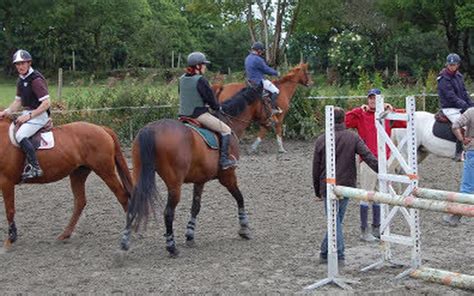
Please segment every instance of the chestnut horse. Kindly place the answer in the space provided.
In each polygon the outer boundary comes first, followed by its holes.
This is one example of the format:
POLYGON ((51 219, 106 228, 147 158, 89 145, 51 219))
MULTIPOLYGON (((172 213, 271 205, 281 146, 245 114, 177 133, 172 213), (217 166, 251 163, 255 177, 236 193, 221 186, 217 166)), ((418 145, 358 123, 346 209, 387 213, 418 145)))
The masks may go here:
MULTIPOLYGON (((290 104, 297 87, 300 84, 305 86, 309 86, 313 84, 310 75, 308 75, 308 64, 302 63, 292 69, 284 76, 278 80, 274 80, 273 83, 277 86, 280 91, 277 101, 277 106, 284 112, 274 115, 275 121, 274 120, 276 137, 280 153, 285 153, 286 151, 283 146, 282 135, 282 125, 285 117, 289 110, 290 104)), ((221 85, 216 84, 212 86, 219 101, 222 102, 230 98, 234 94, 245 86, 245 83, 228 83, 230 84, 221 85)), ((257 138, 251 146, 251 152, 256 152, 259 144, 265 136, 270 127, 261 125, 257 138)))
MULTIPOLYGON (((116 134, 111 129, 84 122, 76 122, 53 128, 53 132, 55 139, 55 146, 49 150, 37 150, 38 161, 44 172, 43 176, 29 180, 25 183, 48 183, 58 181, 69 175, 74 199, 73 213, 68 224, 63 232, 57 239, 64 240, 71 236, 82 211, 86 204, 85 183, 89 174, 93 171, 104 181, 115 195, 125 212, 132 187, 132 180, 116 134)), ((8 225, 8 236, 4 243, 4 247, 7 251, 17 239, 17 230, 14 219, 15 211, 15 185, 20 183, 25 159, 24 153, 10 142, 8 132, 12 120, 8 118, 0 119, 0 180, 0 187, 2 191, 8 225)), ((42 196, 31 196, 40 202, 42 196)))
MULTIPOLYGON (((130 201, 127 217, 127 223, 120 242, 121 249, 125 251, 129 249, 131 231, 132 225, 137 230, 141 223, 145 224, 150 212, 155 213, 155 201, 158 197, 155 181, 155 171, 159 175, 166 185, 168 192, 167 202, 164 211, 164 219, 166 230, 166 247, 171 257, 178 256, 178 250, 174 239, 173 224, 175 209, 181 198, 181 188, 184 183, 194 183, 191 217, 188 223, 186 233, 186 240, 188 245, 194 245, 194 233, 196 225, 196 219, 201 207, 201 197, 205 183, 216 178, 221 184, 226 187, 237 202, 240 226, 239 235, 246 239, 250 239, 251 235, 247 214, 245 210, 243 196, 237 184, 237 180, 234 167, 222 171, 219 166, 219 152, 209 148, 198 133, 177 120, 165 119, 149 124, 141 129, 134 141, 132 148, 134 187, 130 201)), ((262 124, 268 124, 271 116, 271 106, 260 101, 261 89, 246 88, 221 105, 225 120, 236 136, 232 138, 230 146, 230 154, 239 159, 238 139, 253 120, 262 124)))

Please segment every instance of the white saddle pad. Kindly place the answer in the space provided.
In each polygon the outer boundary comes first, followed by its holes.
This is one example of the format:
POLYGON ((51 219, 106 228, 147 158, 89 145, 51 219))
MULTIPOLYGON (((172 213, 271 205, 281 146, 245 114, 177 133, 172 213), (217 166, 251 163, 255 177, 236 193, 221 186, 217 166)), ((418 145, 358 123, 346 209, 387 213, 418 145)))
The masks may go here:
MULTIPOLYGON (((42 150, 51 149, 53 148, 55 143, 53 133, 54 132, 51 131, 47 132, 41 133, 41 138, 40 145, 37 150, 41 149, 42 150)), ((19 147, 19 144, 18 144, 14 135, 14 130, 15 126, 13 122, 10 126, 9 131, 9 137, 12 144, 18 147, 19 147)))

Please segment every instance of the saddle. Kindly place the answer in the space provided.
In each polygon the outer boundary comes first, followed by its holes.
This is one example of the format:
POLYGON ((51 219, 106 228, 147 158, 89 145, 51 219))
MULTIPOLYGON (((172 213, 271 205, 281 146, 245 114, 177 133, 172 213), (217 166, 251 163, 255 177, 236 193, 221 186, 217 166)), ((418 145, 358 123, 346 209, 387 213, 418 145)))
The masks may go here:
POLYGON ((181 122, 187 127, 192 129, 200 135, 209 148, 216 150, 220 149, 219 148, 218 135, 214 132, 210 130, 203 127, 202 124, 193 118, 185 116, 179 116, 178 119, 181 122))
POLYGON ((435 121, 443 123, 448 123, 452 124, 451 123, 448 117, 444 115, 445 114, 441 111, 443 110, 439 110, 434 116, 435 116, 435 121))
POLYGON ((448 141, 454 142, 458 141, 456 137, 453 133, 451 128, 452 124, 448 118, 443 114, 442 110, 439 110, 435 115, 435 121, 433 125, 433 135, 437 137, 448 141))
MULTIPOLYGON (((53 128, 53 124, 51 119, 49 119, 45 126, 44 126, 33 135, 30 139, 33 145, 36 150, 41 150, 52 149, 54 146, 54 138, 52 130, 53 128)), ((15 135, 21 125, 12 122, 9 129, 9 137, 12 144, 18 147, 20 147, 16 140, 15 135)))

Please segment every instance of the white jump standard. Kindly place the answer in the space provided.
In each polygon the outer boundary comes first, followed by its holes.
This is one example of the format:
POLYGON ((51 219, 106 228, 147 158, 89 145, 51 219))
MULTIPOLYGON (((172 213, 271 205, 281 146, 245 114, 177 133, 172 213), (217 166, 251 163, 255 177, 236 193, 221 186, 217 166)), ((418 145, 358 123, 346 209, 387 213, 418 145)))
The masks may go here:
POLYGON ((456 287, 474 290, 474 276, 466 275, 431 268, 421 267, 421 254, 420 241, 421 235, 419 209, 453 214, 474 217, 474 195, 449 192, 422 188, 418 188, 416 135, 414 122, 415 104, 414 97, 406 97, 406 114, 394 113, 388 113, 384 111, 383 97, 377 95, 377 105, 375 118, 378 138, 379 186, 381 192, 370 192, 360 189, 342 186, 336 186, 335 173, 335 139, 333 106, 326 106, 326 134, 327 212, 328 242, 328 277, 312 285, 305 287, 305 290, 311 290, 330 283, 334 283, 345 289, 352 289, 347 283, 353 282, 339 276, 337 262, 336 218, 337 214, 336 207, 337 199, 342 197, 368 201, 375 201, 381 203, 381 236, 382 258, 375 263, 362 269, 363 272, 373 268, 379 268, 386 264, 400 264, 393 261, 390 245, 394 243, 411 247, 410 267, 395 278, 402 278, 409 275, 413 277, 456 287), (406 137, 396 147, 385 131, 385 119, 407 121, 406 137), (410 235, 391 234, 390 228, 393 219, 398 212, 402 214, 409 226, 410 235), (403 176, 389 173, 388 167, 396 160, 404 172, 403 176), (397 194, 391 184, 402 183, 407 187, 401 194, 397 194), (390 160, 386 160, 386 145, 390 148, 392 153, 390 160), (406 153, 400 152, 406 144, 406 153), (407 155, 407 160, 403 159, 403 155, 407 155))

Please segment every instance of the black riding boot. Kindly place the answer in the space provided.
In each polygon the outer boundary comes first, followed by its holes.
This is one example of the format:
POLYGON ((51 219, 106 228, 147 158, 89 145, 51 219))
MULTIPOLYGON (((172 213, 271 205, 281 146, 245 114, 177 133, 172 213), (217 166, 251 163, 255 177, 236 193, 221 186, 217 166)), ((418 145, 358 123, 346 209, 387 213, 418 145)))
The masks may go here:
POLYGON ((463 145, 463 143, 461 141, 457 140, 456 143, 456 149, 454 159, 456 161, 462 161, 463 145))
POLYGON ((28 138, 25 138, 19 143, 21 148, 25 153, 26 157, 26 163, 22 176, 22 180, 24 180, 32 178, 39 177, 43 175, 43 171, 41 169, 37 160, 36 153, 34 148, 31 142, 28 138))
POLYGON ((271 93, 271 97, 272 111, 272 115, 274 114, 278 114, 282 113, 282 111, 277 105, 277 101, 276 103, 279 94, 277 93, 271 93))
POLYGON ((220 155, 220 160, 219 164, 223 170, 236 166, 236 161, 232 159, 229 159, 229 146, 231 134, 227 135, 223 135, 221 136, 220 155))

